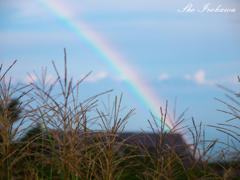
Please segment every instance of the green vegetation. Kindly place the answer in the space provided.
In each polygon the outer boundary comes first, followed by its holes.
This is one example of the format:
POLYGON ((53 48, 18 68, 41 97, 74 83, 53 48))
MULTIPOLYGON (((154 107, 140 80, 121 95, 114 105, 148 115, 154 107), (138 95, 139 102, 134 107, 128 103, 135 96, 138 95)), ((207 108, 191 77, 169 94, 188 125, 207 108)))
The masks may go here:
MULTIPOLYGON (((174 122, 175 126, 168 132, 164 131, 166 124, 167 104, 164 111, 160 107, 161 125, 156 131, 152 126, 153 135, 151 136, 142 130, 142 133, 134 134, 125 138, 120 138, 130 116, 134 113, 134 108, 123 117, 119 117, 121 106, 122 94, 118 100, 116 96, 112 109, 105 113, 97 109, 98 116, 90 119, 88 115, 90 109, 96 108, 97 98, 101 95, 111 91, 101 93, 82 102, 78 102, 78 93, 79 85, 82 81, 73 86, 72 80, 68 81, 67 75, 66 52, 65 53, 65 76, 63 80, 61 79, 54 63, 53 64, 58 78, 50 85, 46 80, 46 70, 44 70, 40 79, 38 76, 39 83, 33 81, 29 84, 23 87, 13 86, 5 80, 5 75, 10 68, 0 78, 0 180, 7 180, 14 179, 33 180, 37 179, 86 180, 94 179, 107 180, 133 180, 137 179, 148 180, 155 180, 159 179, 168 180, 177 179, 240 179, 240 150, 238 150, 233 142, 224 143, 217 140, 205 141, 205 131, 201 123, 198 127, 192 118, 193 128, 182 128, 181 132, 189 132, 192 136, 193 144, 188 144, 175 137, 182 137, 176 135, 184 119, 174 122), (88 128, 87 124, 93 124, 97 119, 102 130, 94 131, 88 128), (56 83, 60 84, 62 92, 57 95, 51 95, 53 89, 56 83), (211 156, 211 152, 218 142, 226 146, 211 156), (141 140, 141 135, 149 139, 151 145, 145 143, 141 140), (17 94, 22 93, 17 99, 12 98, 17 94), (20 103, 23 97, 28 99, 20 103), (17 128, 12 126, 18 122, 17 128), (31 104, 37 104, 36 108, 31 104)), ((219 124, 213 127, 238 141, 239 143, 239 127, 229 124, 219 124)), ((232 115, 235 119, 239 120, 238 109, 224 102, 234 113, 223 111, 232 115)), ((152 114, 155 125, 158 126, 156 120, 152 114)))

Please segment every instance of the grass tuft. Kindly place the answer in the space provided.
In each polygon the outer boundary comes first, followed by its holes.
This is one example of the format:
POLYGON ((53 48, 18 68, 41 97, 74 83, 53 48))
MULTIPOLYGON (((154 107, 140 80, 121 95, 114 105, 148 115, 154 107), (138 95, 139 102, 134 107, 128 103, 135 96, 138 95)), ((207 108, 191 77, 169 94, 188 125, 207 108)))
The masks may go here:
MULTIPOLYGON (((217 99, 220 103, 224 103, 229 110, 218 110, 233 117, 225 122, 214 125, 206 125, 225 134, 228 138, 228 142, 222 142, 218 139, 205 140, 205 125, 199 124, 192 118, 192 127, 184 126, 185 119, 183 117, 187 109, 176 119, 176 101, 172 119, 168 112, 168 101, 165 108, 160 107, 160 119, 156 118, 151 112, 152 120, 148 120, 153 133, 147 133, 143 130, 139 133, 129 133, 123 132, 128 122, 135 113, 135 109, 130 110, 125 116, 121 117, 123 93, 118 100, 116 96, 111 108, 110 99, 107 107, 104 103, 105 111, 100 110, 97 105, 98 97, 111 91, 102 92, 79 103, 79 85, 89 76, 91 72, 73 86, 72 77, 69 81, 67 74, 67 60, 66 52, 64 48, 64 77, 61 78, 54 62, 53 63, 57 78, 47 81, 47 69, 43 69, 40 77, 35 73, 37 81, 29 75, 32 81, 26 85, 18 84, 12 87, 11 78, 7 81, 5 76, 16 61, 0 76, 0 180, 16 179, 41 180, 45 179, 80 180, 121 180, 125 179, 130 180, 140 179, 144 180, 171 179, 240 179, 240 152, 238 148, 240 141, 239 127, 230 123, 235 120, 239 120, 240 104, 236 99, 228 95, 227 96, 236 106, 217 99), (52 91, 58 83, 62 92, 53 96, 52 91), (91 125, 98 123, 100 130, 91 130, 91 125), (94 111, 98 112, 96 116, 92 118, 88 115, 94 111), (222 149, 214 150, 221 143, 222 149), (171 120, 171 124, 167 124, 167 119, 171 120), (185 137, 192 137, 186 141, 185 137), (157 125, 159 120, 162 125, 157 125), (170 128, 169 132, 164 130, 170 128)), ((218 86, 239 97, 237 93, 219 85, 218 86)), ((3 66, 1 64, 0 72, 3 66)))

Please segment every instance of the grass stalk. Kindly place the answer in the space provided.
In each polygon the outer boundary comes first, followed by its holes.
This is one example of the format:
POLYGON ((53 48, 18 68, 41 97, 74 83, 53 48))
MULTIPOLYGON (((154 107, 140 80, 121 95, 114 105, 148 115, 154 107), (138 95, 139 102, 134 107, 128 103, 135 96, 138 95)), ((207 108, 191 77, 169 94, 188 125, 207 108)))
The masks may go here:
POLYGON ((52 140, 49 132, 47 127, 42 113, 40 109, 40 112, 44 126, 46 131, 52 147, 53 152, 57 161, 58 167, 59 168, 62 180, 64 180, 64 176, 62 171, 61 168, 60 162, 56 154, 56 151, 52 140))

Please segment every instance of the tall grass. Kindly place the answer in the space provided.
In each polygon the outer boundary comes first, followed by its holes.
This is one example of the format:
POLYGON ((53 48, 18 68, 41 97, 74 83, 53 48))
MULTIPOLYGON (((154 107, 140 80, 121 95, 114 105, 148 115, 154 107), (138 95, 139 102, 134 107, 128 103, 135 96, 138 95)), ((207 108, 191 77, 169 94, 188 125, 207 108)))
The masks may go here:
MULTIPOLYGON (((6 80, 6 74, 16 62, 16 60, 0 78, 0 105, 1 109, 0 118, 0 179, 71 179, 77 180, 102 179, 106 180, 135 179, 215 179, 240 179, 239 170, 239 152, 231 137, 239 144, 239 127, 228 124, 220 124, 211 127, 226 134, 229 138, 229 142, 225 143, 215 139, 210 141, 205 139, 205 127, 201 123, 197 125, 192 117, 192 127, 182 126, 186 119, 182 119, 184 111, 176 121, 174 111, 171 131, 166 131, 166 118, 170 119, 167 109, 167 102, 165 109, 160 108, 161 125, 158 126, 157 120, 152 113, 153 124, 149 121, 153 134, 149 134, 144 131, 126 136, 124 129, 133 114, 135 109, 130 110, 124 117, 119 117, 121 109, 122 93, 119 99, 116 97, 112 107, 105 112, 97 107, 98 97, 111 91, 102 92, 79 103, 79 85, 90 73, 74 85, 72 80, 67 77, 67 63, 66 52, 64 48, 65 59, 64 63, 65 73, 62 79, 53 61, 53 65, 57 76, 55 80, 47 81, 47 69, 42 69, 41 78, 35 73, 37 81, 29 75, 32 80, 28 85, 21 86, 18 84, 12 87, 11 80, 6 80), (9 109, 9 104, 15 97, 21 102, 15 111, 9 109), (60 87, 62 92, 53 96, 52 91, 57 83, 60 87), (225 148, 212 153, 217 143, 225 144, 225 148), (89 125, 98 123, 100 130, 91 130, 89 125), (183 139, 186 135, 191 136, 192 143, 183 139), (94 111, 98 112, 95 118, 88 116, 94 111), (20 118, 20 123, 14 128, 14 122, 20 118)), ((239 109, 219 100, 230 108, 231 112, 222 111, 231 115, 238 120, 239 109)), ((229 98, 239 105, 235 99, 229 98)))

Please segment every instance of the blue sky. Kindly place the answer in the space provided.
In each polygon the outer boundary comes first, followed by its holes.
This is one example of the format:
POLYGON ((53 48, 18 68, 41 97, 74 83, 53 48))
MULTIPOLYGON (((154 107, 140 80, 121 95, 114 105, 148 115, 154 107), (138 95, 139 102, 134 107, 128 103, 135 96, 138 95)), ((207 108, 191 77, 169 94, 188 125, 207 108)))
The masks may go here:
MULTIPOLYGON (((236 0, 205 0, 199 1, 171 0, 167 1, 159 0, 125 0, 117 1, 103 0, 99 1, 93 0, 86 1, 76 0, 67 1, 63 0, 47 1, 52 6, 60 10, 76 22, 80 22, 87 26, 91 32, 97 33, 105 42, 119 53, 131 68, 147 81, 150 88, 156 92, 160 100, 159 105, 165 106, 165 100, 169 101, 170 116, 173 111, 175 98, 177 95, 177 116, 181 114, 185 109, 189 108, 184 117, 188 120, 193 116, 197 124, 201 123, 214 125, 224 122, 231 117, 216 111, 216 109, 229 110, 226 106, 217 101, 214 97, 233 103, 225 97, 226 91, 216 87, 216 83, 238 92, 239 83, 236 81, 239 74, 240 60, 240 2, 236 0), (218 7, 236 9, 234 13, 197 12, 203 8, 208 2, 210 9, 218 7), (183 10, 190 2, 197 11, 181 13, 177 10, 183 10)), ((17 58, 17 63, 7 75, 13 77, 13 83, 29 81, 27 73, 33 74, 34 69, 40 76, 42 67, 48 67, 49 77, 56 77, 51 61, 54 60, 62 76, 64 72, 64 61, 63 47, 67 49, 68 69, 68 75, 76 80, 81 78, 89 72, 94 71, 80 87, 82 96, 80 100, 111 89, 115 89, 111 94, 112 101, 123 92, 123 106, 127 106, 125 114, 132 108, 137 108, 136 113, 130 120, 125 130, 132 131, 139 131, 140 127, 147 131, 148 127, 147 119, 151 117, 148 111, 127 87, 122 84, 129 79, 123 75, 116 74, 85 42, 80 39, 72 29, 63 22, 41 1, 19 0, 21 1, 0 1, 0 62, 4 64, 4 71, 17 58)), ((211 128, 207 129, 206 134, 209 139, 218 138, 226 139, 226 135, 211 128)), ((108 95, 104 95, 99 98, 107 103, 108 95)), ((239 120, 231 123, 239 126, 239 120)), ((184 124, 191 125, 191 119, 184 124)), ((102 108, 101 103, 98 108, 102 108)))

